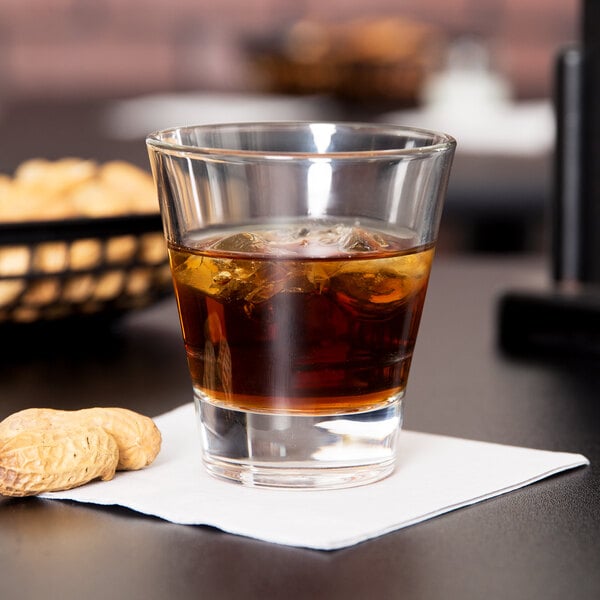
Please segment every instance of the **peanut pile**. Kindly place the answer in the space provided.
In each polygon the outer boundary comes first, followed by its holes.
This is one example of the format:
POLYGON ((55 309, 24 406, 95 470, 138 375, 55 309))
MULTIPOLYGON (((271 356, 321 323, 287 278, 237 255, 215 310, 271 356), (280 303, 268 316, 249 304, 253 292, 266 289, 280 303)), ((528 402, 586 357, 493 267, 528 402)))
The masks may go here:
POLYGON ((101 164, 94 161, 73 157, 67 157, 53 161, 40 158, 27 160, 19 165, 13 177, 0 173, 0 222, 22 222, 32 220, 47 220, 80 217, 101 217, 158 212, 158 204, 153 180, 150 174, 128 162, 116 160, 101 164))
POLYGON ((137 470, 151 464, 159 453, 161 445, 161 433, 151 419, 128 409, 112 407, 108 408, 94 408, 71 411, 37 408, 26 409, 13 414, 0 423, 0 495, 11 496, 28 496, 44 492, 70 489, 99 478, 106 481, 114 477, 116 470, 137 470))

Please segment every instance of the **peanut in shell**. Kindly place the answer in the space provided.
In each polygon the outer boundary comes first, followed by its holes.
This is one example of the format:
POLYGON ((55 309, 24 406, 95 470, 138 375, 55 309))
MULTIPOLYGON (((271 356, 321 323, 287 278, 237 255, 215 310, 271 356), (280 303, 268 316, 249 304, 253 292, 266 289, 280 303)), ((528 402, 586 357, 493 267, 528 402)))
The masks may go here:
POLYGON ((67 490, 99 478, 107 481, 114 477, 119 458, 119 452, 117 444, 113 437, 99 426, 72 425, 67 427, 54 427, 49 429, 37 428, 21 431, 9 437, 0 438, 0 494, 7 496, 28 496, 49 491, 67 490))
POLYGON ((65 428, 73 425, 101 427, 116 440, 119 453, 118 470, 135 470, 143 468, 153 462, 161 448, 161 433, 151 419, 132 410, 116 407, 97 407, 72 411, 59 410, 44 408, 35 408, 25 409, 9 416, 0 423, 0 439, 12 436, 20 432, 38 428, 65 428))

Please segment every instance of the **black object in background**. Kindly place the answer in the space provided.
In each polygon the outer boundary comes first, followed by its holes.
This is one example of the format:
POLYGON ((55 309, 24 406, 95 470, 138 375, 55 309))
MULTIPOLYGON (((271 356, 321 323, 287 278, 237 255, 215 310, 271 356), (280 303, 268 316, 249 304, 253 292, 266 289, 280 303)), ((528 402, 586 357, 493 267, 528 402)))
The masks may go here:
POLYGON ((581 187, 582 225, 581 229, 582 239, 582 267, 580 280, 584 283, 600 283, 600 2, 596 0, 584 0, 582 15, 582 70, 581 159, 581 187))
POLYGON ((553 240, 552 263, 553 288, 545 291, 511 291, 502 296, 499 305, 499 344, 504 351, 517 355, 557 354, 562 355, 600 355, 600 29, 600 0, 583 0, 581 15, 581 46, 567 49, 559 56, 556 74, 556 144, 554 170, 554 199, 552 217, 553 240))

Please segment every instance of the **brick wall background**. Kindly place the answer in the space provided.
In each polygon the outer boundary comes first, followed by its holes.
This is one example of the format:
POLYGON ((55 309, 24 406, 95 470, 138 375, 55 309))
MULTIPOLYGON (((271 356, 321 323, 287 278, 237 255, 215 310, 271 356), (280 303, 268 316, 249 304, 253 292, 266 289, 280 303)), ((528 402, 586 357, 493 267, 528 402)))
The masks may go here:
POLYGON ((450 36, 471 32, 480 34, 490 48, 497 68, 511 78, 519 96, 537 97, 549 94, 553 60, 558 49, 578 37, 578 0, 169 0, 0 0, 0 97, 58 97, 121 96, 154 91, 193 89, 248 89, 255 85, 244 51, 247 39, 272 34, 304 16, 334 22, 369 15, 412 17, 439 25, 450 36))

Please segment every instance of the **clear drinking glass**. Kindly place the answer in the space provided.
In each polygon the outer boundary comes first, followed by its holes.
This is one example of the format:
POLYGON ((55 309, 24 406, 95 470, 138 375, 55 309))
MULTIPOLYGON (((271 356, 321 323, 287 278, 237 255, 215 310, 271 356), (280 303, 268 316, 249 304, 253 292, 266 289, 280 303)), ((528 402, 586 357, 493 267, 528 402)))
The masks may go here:
POLYGON ((455 143, 448 135, 420 130, 371 124, 280 122, 181 127, 151 134, 146 141, 159 196, 180 318, 201 432, 204 464, 211 474, 253 486, 332 488, 378 481, 393 471, 402 416, 402 404, 426 290, 455 143))

